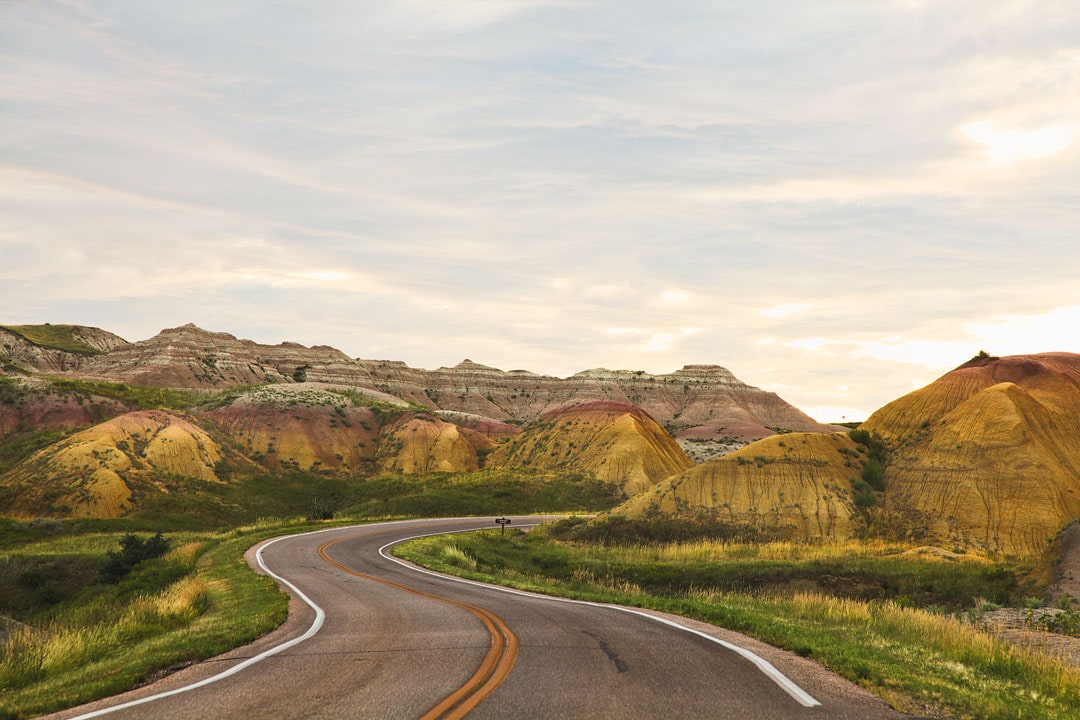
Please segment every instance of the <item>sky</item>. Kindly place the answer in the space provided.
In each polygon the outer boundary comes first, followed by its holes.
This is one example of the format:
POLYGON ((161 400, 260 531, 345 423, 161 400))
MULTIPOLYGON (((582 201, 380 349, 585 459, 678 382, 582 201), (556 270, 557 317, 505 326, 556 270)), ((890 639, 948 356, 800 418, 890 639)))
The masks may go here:
POLYGON ((0 324, 69 323, 101 327, 134 342, 186 323, 262 342, 331 345, 357 358, 402 360, 414 367, 452 366, 463 359, 564 377, 594 367, 665 373, 689 364, 721 364, 745 382, 773 391, 820 421, 856 420, 984 351, 997 355, 1080 350, 1080 7, 1074 0, 776 0, 692 2, 445 0, 186 2, 0 0, 0 324))

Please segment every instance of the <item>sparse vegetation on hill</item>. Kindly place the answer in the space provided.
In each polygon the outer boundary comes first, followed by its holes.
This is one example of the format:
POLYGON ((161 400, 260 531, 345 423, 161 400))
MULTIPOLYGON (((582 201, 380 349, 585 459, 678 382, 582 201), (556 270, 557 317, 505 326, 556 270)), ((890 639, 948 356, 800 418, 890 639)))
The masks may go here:
POLYGON ((1062 527, 1080 515, 1080 356, 1063 352, 998 358, 983 353, 925 387, 896 400, 871 415, 862 428, 878 436, 889 452, 885 492, 889 526, 894 535, 946 547, 976 548, 979 552, 1039 556, 1062 527))
MULTIPOLYGON (((1031 563, 1061 526, 1080 516, 1080 356, 1061 354, 996 358, 985 353, 843 432, 789 432, 804 420, 716 366, 691 366, 669 376, 602 370, 583 372, 572 381, 503 372, 470 362, 428 373, 397 364, 354 361, 333 350, 287 345, 268 347, 188 326, 123 352, 80 356, 117 383, 46 374, 47 356, 9 333, 5 341, 42 361, 30 378, 0 378, 0 507, 25 519, 0 519, 0 613, 21 622, 0 654, 0 687, 23 715, 126 686, 155 669, 223 649, 280 618, 281 599, 244 575, 238 552, 259 537, 300 525, 261 518, 351 519, 570 511, 613 511, 589 522, 572 521, 499 545, 482 537, 430 542, 431 556, 484 577, 504 574, 549 590, 678 610, 758 635, 832 666, 906 708, 939 701, 961 717, 1065 717, 1080 706, 1076 673, 1003 649, 959 622, 980 607, 1015 604, 1040 592, 1031 563), (705 407, 733 389, 762 406, 730 430, 705 407), (624 400, 665 408, 665 423, 702 457, 728 453, 697 466, 648 413, 624 400), (160 531, 171 552, 126 563, 147 549, 135 534, 160 531), (216 612, 248 602, 262 614, 252 629, 216 612), (97 583, 111 548, 128 573, 108 571, 116 586, 97 583), (606 400, 562 407, 571 386, 606 400), (194 629, 201 640, 189 651, 176 634, 194 629), (153 348, 169 353, 159 367, 144 361, 153 348), (758 431, 776 434, 735 449, 758 431), (182 380, 197 391, 158 387, 182 380), (227 528, 261 523, 232 537, 227 528)), ((75 326, 48 326, 19 336, 38 345, 77 336, 75 326)), ((1078 623, 1068 610, 1048 620, 1065 629, 1078 623)))
POLYGON ((42 325, 0 325, 0 329, 7 330, 20 336, 32 343, 43 347, 56 349, 83 355, 101 355, 103 351, 90 345, 76 336, 75 332, 79 326, 61 324, 57 325, 44 324, 42 325))

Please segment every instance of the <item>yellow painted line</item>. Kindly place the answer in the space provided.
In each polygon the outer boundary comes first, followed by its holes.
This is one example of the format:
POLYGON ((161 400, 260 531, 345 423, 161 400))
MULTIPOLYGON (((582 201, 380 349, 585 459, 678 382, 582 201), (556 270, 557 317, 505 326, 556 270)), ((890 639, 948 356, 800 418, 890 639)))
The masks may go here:
POLYGON ((395 582, 357 571, 329 557, 327 549, 333 545, 360 535, 338 539, 324 544, 318 548, 318 553, 325 561, 346 573, 374 581, 423 597, 450 604, 465 609, 480 619, 491 634, 491 646, 477 670, 465 683, 422 716, 420 720, 461 720, 504 681, 516 662, 519 648, 519 640, 501 618, 487 610, 467 603, 423 592, 395 582))

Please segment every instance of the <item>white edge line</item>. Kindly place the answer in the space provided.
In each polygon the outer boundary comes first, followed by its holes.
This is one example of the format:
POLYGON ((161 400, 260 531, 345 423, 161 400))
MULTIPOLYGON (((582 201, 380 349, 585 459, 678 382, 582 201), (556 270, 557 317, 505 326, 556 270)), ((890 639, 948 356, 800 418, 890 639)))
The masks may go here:
MULTIPOLYGON (((559 602, 611 609, 646 618, 700 637, 734 652, 751 662, 764 674, 804 707, 816 707, 822 704, 766 660, 749 650, 668 619, 660 617, 644 611, 619 605, 572 599, 540 594, 466 579, 433 571, 420 567, 388 554, 384 551, 394 545, 421 538, 463 532, 470 532, 470 530, 457 530, 448 532, 423 534, 393 541, 379 548, 379 555, 408 569, 452 581, 516 595, 559 602)), ((520 527, 532 527, 532 525, 521 525, 520 527)))

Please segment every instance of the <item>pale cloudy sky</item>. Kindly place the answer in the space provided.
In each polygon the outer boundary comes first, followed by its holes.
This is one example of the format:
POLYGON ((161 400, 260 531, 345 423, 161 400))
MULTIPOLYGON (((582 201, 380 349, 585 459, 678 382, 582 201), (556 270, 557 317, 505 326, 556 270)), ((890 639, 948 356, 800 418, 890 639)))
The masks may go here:
POLYGON ((416 0, 272 2, 4 1, 0 2, 0 323, 88 323, 137 341, 186 322, 268 343, 330 344, 356 357, 399 359, 419 368, 453 364, 461 359, 564 376, 594 366, 667 372, 689 363, 723 364, 746 382, 773 390, 820 420, 856 419, 985 350, 998 355, 1080 348, 1080 8, 1074 0, 774 0, 658 3, 561 0, 416 0))

